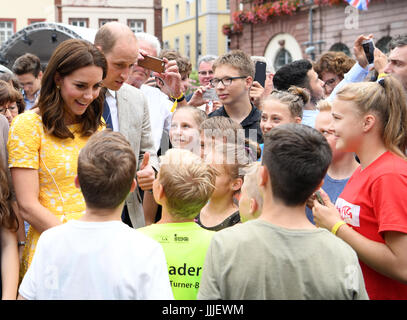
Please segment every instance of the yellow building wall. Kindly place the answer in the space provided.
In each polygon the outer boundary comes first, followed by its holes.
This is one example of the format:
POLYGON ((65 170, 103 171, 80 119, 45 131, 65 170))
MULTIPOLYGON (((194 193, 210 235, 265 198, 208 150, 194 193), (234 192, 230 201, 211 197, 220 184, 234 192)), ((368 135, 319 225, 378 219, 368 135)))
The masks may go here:
POLYGON ((225 23, 226 24, 230 23, 230 16, 228 15, 221 15, 219 16, 218 17, 218 26, 219 30, 218 41, 218 45, 219 51, 218 55, 222 55, 226 53, 227 45, 226 46, 227 38, 222 32, 222 27, 225 23))
MULTIPOLYGON (((163 26, 163 42, 168 41, 171 49, 175 49, 175 39, 179 37, 179 52, 183 55, 185 55, 185 36, 190 35, 190 59, 194 69, 195 67, 195 57, 196 53, 195 38, 195 8, 196 4, 194 0, 190 4, 190 14, 188 18, 186 15, 186 0, 162 0, 163 14, 162 18, 163 26), (177 22, 175 18, 175 7, 177 3, 179 6, 179 16, 177 22), (165 14, 166 8, 168 8, 168 23, 166 23, 165 14)), ((217 24, 217 52, 211 54, 223 55, 226 51, 226 36, 223 35, 222 30, 222 25, 230 21, 229 13, 226 9, 226 0, 217 1, 217 7, 218 13, 216 14, 217 24)), ((202 0, 201 9, 198 20, 199 26, 199 31, 201 34, 201 55, 209 54, 207 46, 207 33, 208 29, 207 22, 208 13, 207 6, 207 0, 202 0)))

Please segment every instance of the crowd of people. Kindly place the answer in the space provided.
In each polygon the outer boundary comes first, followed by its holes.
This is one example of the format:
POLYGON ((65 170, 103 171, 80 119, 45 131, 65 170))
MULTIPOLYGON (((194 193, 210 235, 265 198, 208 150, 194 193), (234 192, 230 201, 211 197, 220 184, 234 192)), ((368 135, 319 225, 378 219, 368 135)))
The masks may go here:
POLYGON ((152 34, 132 32, 127 26, 117 22, 110 22, 99 28, 93 43, 76 39, 67 40, 58 45, 44 69, 38 57, 27 52, 14 62, 12 73, 0 75, 0 146, 1 150, 0 175, 1 299, 155 299, 159 300, 254 299, 407 299, 407 40, 407 36, 399 36, 391 41, 388 55, 375 48, 373 64, 368 63, 361 43, 374 37, 361 35, 354 41, 354 60, 340 52, 326 52, 315 62, 303 59, 286 64, 273 74, 267 66, 264 84, 255 81, 255 64, 266 59, 234 49, 221 56, 202 56, 197 65, 200 87, 190 91, 191 62, 175 50, 161 50, 160 41, 152 34), (137 64, 148 56, 157 57, 164 62, 164 72, 152 71, 137 64))

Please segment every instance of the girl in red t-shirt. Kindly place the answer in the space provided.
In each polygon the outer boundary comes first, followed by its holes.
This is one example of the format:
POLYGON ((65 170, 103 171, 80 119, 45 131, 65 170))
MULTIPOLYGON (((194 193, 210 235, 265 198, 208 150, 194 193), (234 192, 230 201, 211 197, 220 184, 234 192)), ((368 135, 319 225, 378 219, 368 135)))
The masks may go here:
POLYGON ((348 152, 354 152, 360 160, 360 166, 351 177, 335 205, 330 202, 326 194, 322 193, 326 207, 314 201, 314 220, 318 226, 326 228, 352 246, 359 256, 367 291, 371 299, 407 299, 407 163, 405 153, 407 149, 407 97, 399 81, 390 75, 376 82, 366 82, 348 85, 339 90, 332 107, 332 127, 337 137, 336 148, 348 152))

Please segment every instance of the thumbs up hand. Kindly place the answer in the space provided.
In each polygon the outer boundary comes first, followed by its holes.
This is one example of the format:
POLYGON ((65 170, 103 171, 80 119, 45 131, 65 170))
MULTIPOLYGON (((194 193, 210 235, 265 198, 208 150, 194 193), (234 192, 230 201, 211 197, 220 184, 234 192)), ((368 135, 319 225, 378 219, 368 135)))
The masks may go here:
POLYGON ((143 157, 143 159, 140 165, 139 169, 136 173, 138 184, 143 191, 151 190, 153 185, 153 182, 155 178, 155 174, 154 170, 150 164, 149 165, 150 153, 146 152, 143 157))
POLYGON ((149 152, 146 152, 143 157, 142 163, 141 164, 139 170, 142 170, 148 166, 149 162, 150 156, 149 152))

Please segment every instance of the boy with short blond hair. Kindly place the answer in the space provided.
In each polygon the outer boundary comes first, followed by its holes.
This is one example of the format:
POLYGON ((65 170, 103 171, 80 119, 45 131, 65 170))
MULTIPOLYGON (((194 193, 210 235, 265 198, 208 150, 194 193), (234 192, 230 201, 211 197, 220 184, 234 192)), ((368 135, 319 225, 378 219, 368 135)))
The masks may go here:
POLYGON ((203 263, 211 239, 214 232, 202 228, 195 223, 193 219, 205 205, 214 191, 215 179, 215 171, 198 156, 185 149, 169 149, 165 155, 160 157, 161 161, 160 170, 153 184, 153 194, 156 202, 162 206, 162 219, 155 224, 138 229, 162 244, 167 261, 169 277, 175 299, 186 300, 195 300, 199 289, 203 263))
POLYGON ((257 177, 259 173, 260 163, 258 162, 254 162, 246 169, 246 173, 244 177, 244 181, 241 190, 239 204, 239 210, 242 223, 243 222, 254 219, 258 218, 261 213, 263 205, 263 197, 260 190, 258 186, 258 179, 257 177))
POLYGON ((78 161, 78 175, 75 180, 76 186, 81 188, 86 204, 86 212, 80 220, 71 220, 64 224, 47 230, 40 237, 32 263, 23 280, 19 290, 20 298, 31 299, 125 299, 173 299, 166 267, 164 252, 159 244, 136 230, 129 227, 121 221, 121 214, 126 196, 137 187, 134 178, 136 170, 136 159, 130 145, 121 133, 105 130, 92 136, 84 148, 80 151, 78 161))

